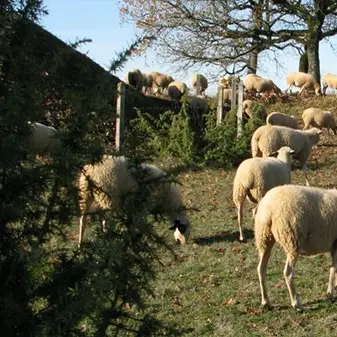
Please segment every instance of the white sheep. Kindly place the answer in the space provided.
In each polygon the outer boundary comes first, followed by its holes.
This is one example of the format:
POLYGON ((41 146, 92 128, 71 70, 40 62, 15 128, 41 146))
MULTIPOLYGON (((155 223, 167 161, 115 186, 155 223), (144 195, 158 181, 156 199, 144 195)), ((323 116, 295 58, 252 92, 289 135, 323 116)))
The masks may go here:
POLYGON ((136 68, 131 70, 126 74, 125 79, 126 83, 131 86, 140 91, 142 89, 144 82, 144 78, 142 73, 138 68, 137 70, 136 68))
POLYGON ((204 95, 205 93, 205 91, 208 87, 208 81, 207 79, 204 75, 200 74, 196 74, 198 73, 194 74, 193 73, 192 80, 192 88, 196 89, 199 82, 200 88, 200 92, 197 94, 204 95))
POLYGON ((59 149, 61 145, 61 141, 58 135, 57 130, 53 127, 49 126, 36 122, 33 123, 29 121, 28 124, 32 126, 32 132, 29 136, 28 141, 30 150, 33 154, 43 156, 53 153, 59 149))
POLYGON ((153 92, 153 83, 154 79, 152 74, 150 73, 143 73, 143 90, 144 94, 152 94, 153 92))
POLYGON ((308 129, 310 125, 311 126, 317 127, 320 129, 324 128, 331 129, 334 133, 336 136, 337 132, 337 128, 335 119, 331 111, 325 111, 319 108, 315 108, 311 107, 303 111, 302 116, 303 122, 304 120, 304 125, 303 129, 308 129))
POLYGON ((285 93, 289 92, 288 91, 292 86, 299 87, 300 89, 298 94, 300 95, 306 90, 310 89, 315 91, 316 95, 320 95, 320 85, 312 75, 307 73, 301 72, 292 72, 287 74, 286 78, 287 88, 285 89, 285 93))
POLYGON ((281 91, 272 80, 263 78, 261 76, 254 74, 248 74, 245 78, 243 82, 244 85, 247 91, 251 91, 261 93, 270 93, 272 92, 280 95, 281 91))
POLYGON ((321 132, 318 128, 313 128, 309 130, 296 130, 282 126, 265 125, 258 128, 253 134, 251 141, 251 145, 252 157, 262 156, 267 157, 278 149, 284 146, 288 146, 295 151, 295 158, 299 160, 302 169, 305 177, 306 185, 309 185, 309 181, 307 175, 307 162, 314 144, 318 143, 321 132))
POLYGON ((219 78, 218 82, 218 86, 220 86, 225 89, 230 89, 232 86, 232 81, 234 80, 238 82, 240 81, 240 77, 239 76, 231 75, 227 74, 219 78))
POLYGON ((173 99, 175 100, 179 100, 187 91, 187 87, 185 83, 178 81, 172 81, 168 86, 168 96, 173 99))
POLYGON ((257 157, 244 160, 239 166, 236 172, 233 185, 233 201, 237 208, 237 212, 240 236, 240 241, 244 240, 242 228, 243 212, 244 203, 246 198, 253 203, 258 203, 266 193, 267 191, 276 186, 286 184, 290 184, 291 180, 291 155, 295 152, 289 147, 282 147, 277 151, 278 155, 277 158, 261 158, 257 157))
POLYGON ((266 109, 263 104, 260 103, 252 100, 246 100, 242 102, 243 111, 250 117, 248 118, 253 118, 254 112, 256 112, 258 117, 262 120, 265 121, 267 116, 267 112, 266 109))
POLYGON ((337 89, 337 75, 331 73, 327 73, 322 76, 322 85, 323 93, 326 94, 326 91, 328 87, 331 89, 337 89))
POLYGON ((157 72, 152 72, 150 73, 153 78, 153 91, 154 93, 163 94, 165 89, 167 89, 169 84, 174 81, 173 77, 169 75, 164 74, 157 72))
MULTIPOLYGON (((139 184, 134 175, 135 171, 130 165, 130 161, 124 157, 104 156, 102 162, 92 165, 86 165, 83 170, 78 179, 80 216, 79 219, 79 237, 78 242, 80 246, 83 236, 87 221, 86 214, 97 209, 108 210, 121 210, 123 198, 141 192, 139 184), (90 190, 89 183, 90 181, 94 183, 95 187, 90 190)), ((173 183, 157 181, 167 175, 164 171, 155 166, 142 163, 139 174, 142 175, 144 183, 158 182, 151 194, 149 207, 152 209, 158 209, 162 210, 163 214, 169 218, 170 224, 170 229, 174 230, 174 236, 177 243, 183 244, 187 241, 190 231, 190 223, 183 208, 183 202, 178 187, 173 183)), ((105 219, 102 223, 103 230, 105 226, 105 219)))
POLYGON ((267 264, 275 241, 283 248, 287 258, 284 270, 284 275, 291 299, 291 304, 294 308, 301 309, 301 304, 295 289, 294 278, 296 261, 300 255, 314 255, 330 252, 332 259, 329 281, 327 292, 329 299, 333 300, 335 277, 337 262, 337 190, 332 190, 294 185, 287 185, 274 188, 267 192, 259 204, 255 216, 255 243, 259 256, 258 273, 262 298, 262 306, 267 307, 272 307, 267 293, 266 282, 267 264))
POLYGON ((290 116, 286 114, 279 112, 272 112, 267 116, 266 123, 270 125, 275 125, 289 127, 295 129, 299 129, 298 124, 298 122, 295 116, 290 116))

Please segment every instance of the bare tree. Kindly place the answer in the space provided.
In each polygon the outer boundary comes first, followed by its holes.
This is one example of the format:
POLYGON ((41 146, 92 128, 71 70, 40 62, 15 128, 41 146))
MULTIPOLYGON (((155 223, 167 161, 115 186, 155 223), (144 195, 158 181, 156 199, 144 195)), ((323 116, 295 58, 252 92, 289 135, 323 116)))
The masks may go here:
POLYGON ((309 72, 317 78, 319 74, 319 42, 323 39, 337 34, 336 22, 337 4, 336 0, 216 0, 210 1, 194 0, 120 0, 120 7, 121 15, 125 20, 130 19, 146 34, 156 36, 155 44, 159 55, 164 59, 172 64, 176 65, 176 69, 186 69, 196 65, 215 66, 221 72, 238 73, 246 69, 250 72, 255 73, 258 65, 258 55, 263 51, 283 50, 290 47, 295 48, 306 45, 308 49, 309 72))

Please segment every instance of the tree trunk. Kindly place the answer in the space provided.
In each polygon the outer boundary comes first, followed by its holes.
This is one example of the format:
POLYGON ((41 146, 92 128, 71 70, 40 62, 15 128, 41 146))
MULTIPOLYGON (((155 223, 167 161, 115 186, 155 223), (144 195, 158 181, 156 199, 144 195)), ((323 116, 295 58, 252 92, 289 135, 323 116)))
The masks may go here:
POLYGON ((249 61, 247 74, 256 74, 257 70, 258 62, 258 52, 259 51, 255 50, 251 52, 249 57, 249 61))
POLYGON ((308 73, 308 58, 307 47, 305 44, 304 48, 304 52, 301 55, 299 61, 299 72, 303 72, 308 73))
POLYGON ((318 32, 315 34, 310 36, 310 40, 307 41, 308 66, 308 70, 309 74, 313 75, 319 84, 320 82, 320 73, 319 52, 319 36, 318 32))

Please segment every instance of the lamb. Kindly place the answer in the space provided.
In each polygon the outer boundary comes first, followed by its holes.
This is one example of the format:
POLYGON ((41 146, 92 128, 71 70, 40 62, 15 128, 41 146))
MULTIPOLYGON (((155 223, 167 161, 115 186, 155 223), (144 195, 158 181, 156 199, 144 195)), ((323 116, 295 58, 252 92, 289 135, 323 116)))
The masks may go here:
POLYGON ((28 124, 32 126, 32 132, 28 139, 30 151, 35 155, 45 156, 55 152, 59 149, 61 145, 61 141, 58 135, 57 130, 53 127, 49 126, 36 122, 33 123, 29 121, 28 124))
POLYGON ((261 158, 257 157, 244 160, 239 166, 236 172, 233 185, 233 201, 237 208, 238 221, 240 236, 240 241, 244 240, 242 228, 243 213, 243 209, 245 198, 254 203, 258 203, 266 193, 267 191, 276 186, 286 184, 290 184, 291 180, 291 155, 295 152, 289 147, 282 147, 277 151, 278 155, 277 158, 261 158))
POLYGON ((152 72, 150 73, 153 78, 153 89, 154 93, 157 93, 162 94, 169 84, 174 81, 173 77, 169 75, 162 74, 157 72, 152 72))
POLYGON ((245 77, 244 81, 244 85, 247 91, 252 91, 260 93, 274 92, 275 93, 280 95, 281 91, 272 80, 263 78, 261 76, 254 74, 249 74, 245 77))
POLYGON ((257 112, 257 118, 258 116, 261 120, 265 121, 267 116, 267 112, 266 109, 263 104, 256 102, 252 100, 246 100, 242 102, 243 111, 250 117, 248 118, 253 118, 254 112, 257 112))
POLYGON ((144 79, 142 72, 138 69, 132 69, 126 74, 125 79, 126 83, 133 87, 137 90, 139 91, 142 90, 144 79))
POLYGON ((312 146, 318 143, 322 131, 317 128, 313 128, 309 130, 295 130, 287 127, 281 126, 264 125, 255 130, 251 140, 252 157, 267 157, 272 153, 283 146, 288 146, 294 150, 296 155, 295 156, 299 161, 305 177, 306 185, 309 185, 309 181, 307 175, 307 162, 311 152, 312 146))
POLYGON ((315 91, 316 95, 320 95, 320 85, 312 75, 302 72, 291 72, 286 76, 287 88, 285 89, 285 93, 287 93, 289 89, 293 86, 299 87, 300 89, 298 94, 301 95, 304 91, 305 90, 311 89, 315 91))
POLYGON ((204 75, 200 74, 193 74, 192 79, 192 88, 196 89, 199 82, 200 88, 200 92, 196 94, 204 95, 205 93, 205 91, 208 87, 208 81, 206 77, 204 75))
POLYGON ((327 292, 328 299, 333 300, 335 277, 337 265, 337 190, 332 190, 294 185, 286 185, 276 187, 267 192, 259 203, 255 217, 255 243, 259 256, 259 263, 257 268, 262 298, 262 306, 270 308, 271 304, 267 293, 266 282, 267 265, 273 245, 276 241, 283 249, 287 257, 284 272, 285 279, 289 292, 292 306, 297 309, 301 309, 301 304, 295 289, 294 278, 296 261, 300 255, 314 255, 330 252, 332 259, 329 281, 327 292))
POLYGON ((328 73, 322 76, 322 80, 323 94, 325 95, 328 87, 331 89, 337 89, 337 75, 330 73, 328 73))
POLYGON ((173 99, 175 100, 179 100, 187 91, 187 87, 185 83, 178 81, 172 81, 168 86, 168 96, 173 99))
POLYGON ((295 116, 290 116, 286 114, 279 112, 272 112, 267 116, 266 123, 270 125, 274 125, 283 126, 295 129, 299 129, 298 124, 298 122, 295 116))
POLYGON ((305 130, 309 128, 309 126, 314 126, 319 128, 320 129, 324 128, 331 129, 334 133, 336 136, 337 132, 337 128, 335 119, 333 115, 330 111, 323 111, 323 110, 319 108, 315 108, 311 107, 303 111, 302 116, 302 118, 304 122, 304 127, 303 129, 305 130))
MULTIPOLYGON (((125 196, 131 196, 143 190, 134 176, 134 168, 131 167, 130 160, 122 156, 118 157, 108 156, 104 156, 102 162, 92 165, 90 164, 85 166, 78 179, 79 197, 79 208, 80 212, 79 223, 79 234, 78 243, 80 247, 87 221, 86 214, 97 209, 101 209, 120 210, 122 206, 122 201, 125 196), (89 182, 95 183, 95 188, 90 190, 89 182)), ((155 203, 150 205, 152 209, 161 209, 164 215, 168 217, 170 221, 170 225, 169 229, 174 230, 174 236, 177 243, 185 244, 188 239, 190 232, 190 223, 183 208, 183 202, 178 187, 172 182, 160 182, 159 179, 164 178, 167 174, 156 166, 146 164, 142 164, 140 168, 144 183, 158 182, 151 193, 150 202, 155 203)), ((105 219, 102 223, 103 230, 105 227, 105 219)))

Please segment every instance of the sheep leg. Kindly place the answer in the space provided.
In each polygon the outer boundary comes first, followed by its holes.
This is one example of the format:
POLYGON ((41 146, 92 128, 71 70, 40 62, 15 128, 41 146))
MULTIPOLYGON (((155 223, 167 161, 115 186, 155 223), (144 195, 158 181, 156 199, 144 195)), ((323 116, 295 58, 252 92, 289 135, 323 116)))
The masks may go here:
POLYGON ((289 90, 292 86, 291 84, 289 85, 288 86, 285 90, 284 93, 287 94, 289 90))
POLYGON ((274 238, 273 238, 268 242, 266 243, 265 248, 264 250, 259 253, 260 259, 257 269, 258 274, 261 293, 261 303, 262 307, 269 309, 273 307, 272 306, 269 299, 267 291, 266 282, 266 276, 267 266, 270 256, 272 248, 275 242, 274 238))
POLYGON ((242 227, 243 213, 243 208, 244 200, 246 199, 244 199, 240 201, 237 206, 237 212, 239 228, 240 237, 239 238, 240 241, 244 241, 243 231, 242 227))
POLYGON ((334 293, 335 279, 335 275, 337 267, 337 246, 336 241, 331 252, 332 263, 330 269, 329 282, 328 286, 327 295, 329 300, 332 301, 334 300, 334 293))
POLYGON ((306 186, 310 186, 310 185, 307 175, 307 167, 305 164, 302 169, 305 177, 306 186))
POLYGON ((298 297, 296 293, 294 281, 295 272, 294 269, 296 261, 296 257, 288 256, 287 259, 284 270, 284 275, 285 279, 289 292, 291 300, 291 305, 296 309, 301 309, 301 304, 298 297))

